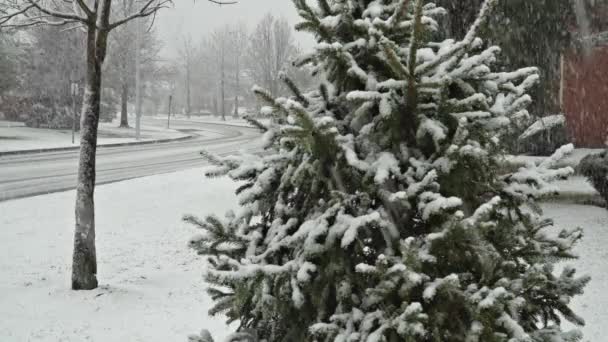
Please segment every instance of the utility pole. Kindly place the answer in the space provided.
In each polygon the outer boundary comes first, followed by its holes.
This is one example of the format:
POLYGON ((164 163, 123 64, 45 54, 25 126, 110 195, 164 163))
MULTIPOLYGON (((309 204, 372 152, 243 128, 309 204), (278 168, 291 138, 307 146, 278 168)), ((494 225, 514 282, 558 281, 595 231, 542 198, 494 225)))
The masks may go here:
POLYGON ((73 81, 71 85, 72 101, 73 108, 72 137, 72 144, 76 143, 75 142, 75 134, 77 115, 77 105, 76 101, 78 94, 78 84, 74 82, 73 81))
MULTIPOLYGON (((239 117, 239 111, 238 113, 239 105, 239 98, 238 100, 239 94, 240 82, 240 78, 239 49, 242 47, 236 46, 234 47, 238 50, 235 52, 236 60, 236 72, 235 76, 236 80, 235 103, 234 116, 235 119, 239 117)), ((238 35, 238 31, 236 34, 238 35)))
POLYGON ((221 98, 222 104, 221 102, 222 121, 226 121, 225 114, 225 41, 226 40, 222 39, 221 48, 221 98))
POLYGON ((186 62, 187 63, 186 72, 186 115, 188 119, 190 118, 191 106, 191 79, 190 70, 191 66, 190 57, 189 55, 186 62))
POLYGON ((136 140, 140 140, 140 136, 141 124, 140 122, 141 118, 142 101, 141 96, 142 96, 141 91, 141 45, 142 39, 141 26, 141 22, 140 18, 135 20, 136 30, 136 48, 135 55, 136 77, 136 140))
POLYGON ((172 99, 172 95, 169 95, 168 110, 168 114, 167 127, 169 130, 170 126, 170 119, 171 113, 172 99))

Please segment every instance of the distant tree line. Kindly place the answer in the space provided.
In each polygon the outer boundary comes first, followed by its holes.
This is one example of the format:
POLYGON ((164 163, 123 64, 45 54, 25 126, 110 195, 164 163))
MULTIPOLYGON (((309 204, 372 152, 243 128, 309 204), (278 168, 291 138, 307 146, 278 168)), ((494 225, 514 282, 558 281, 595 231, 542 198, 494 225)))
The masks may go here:
MULTIPOLYGON (((143 20, 139 50, 141 55, 143 114, 148 115, 166 114, 169 110, 169 96, 172 102, 172 112, 182 114, 211 114, 224 117, 242 115, 247 107, 250 111, 258 107, 250 89, 255 84, 264 87, 277 96, 287 91, 280 79, 281 72, 285 72, 305 87, 312 82, 307 73, 292 67, 291 62, 301 51, 295 41, 292 28, 286 20, 268 14, 250 30, 242 22, 223 26, 196 38, 187 33, 179 36, 179 47, 172 59, 161 58, 162 43, 152 25, 152 19, 143 20)), ((71 127, 74 107, 80 108, 85 77, 85 38, 81 30, 54 26, 39 26, 21 32, 0 31, 0 115, 6 119, 24 121, 34 126, 57 128, 71 127), (80 93, 74 97, 73 84, 77 85, 80 93)), ((129 127, 129 113, 134 114, 136 65, 135 60, 136 24, 132 22, 117 28, 109 36, 107 61, 103 66, 101 121, 111 121, 119 112, 120 126, 129 127)), ((133 0, 124 0, 115 7, 113 15, 120 16, 133 10, 133 0)))
POLYGON ((173 85, 175 94, 174 98, 176 111, 187 115, 210 114, 222 117, 240 115, 239 108, 253 110, 257 105, 256 100, 251 91, 252 85, 258 85, 270 90, 274 94, 278 95, 287 92, 280 78, 282 72, 288 74, 304 87, 308 86, 312 81, 306 73, 293 67, 290 62, 302 52, 293 37, 293 29, 285 19, 268 14, 250 30, 242 23, 222 26, 205 35, 196 38, 189 35, 182 35, 173 65, 175 71, 173 85))

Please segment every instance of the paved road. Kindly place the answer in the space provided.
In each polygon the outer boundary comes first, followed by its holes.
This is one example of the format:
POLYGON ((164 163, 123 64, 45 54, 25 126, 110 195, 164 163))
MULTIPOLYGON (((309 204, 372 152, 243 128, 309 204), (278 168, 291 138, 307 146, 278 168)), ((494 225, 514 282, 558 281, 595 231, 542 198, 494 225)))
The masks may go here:
MULTIPOLYGON (((207 164, 198 153, 203 149, 216 154, 223 155, 229 154, 242 150, 254 150, 258 144, 254 141, 260 134, 252 128, 174 120, 171 128, 179 129, 195 136, 195 138, 185 141, 151 145, 129 146, 97 149, 97 184, 104 184, 139 177, 188 169, 207 164)), ((78 157, 78 151, 56 152, 6 156, 0 157, 0 201, 74 189, 76 184, 78 157)), ((164 125, 164 121, 147 120, 146 124, 164 125)))

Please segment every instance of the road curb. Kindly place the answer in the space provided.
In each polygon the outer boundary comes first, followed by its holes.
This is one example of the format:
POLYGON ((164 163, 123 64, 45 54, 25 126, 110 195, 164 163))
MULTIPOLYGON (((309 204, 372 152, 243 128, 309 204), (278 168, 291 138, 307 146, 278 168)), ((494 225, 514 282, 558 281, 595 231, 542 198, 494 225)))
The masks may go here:
MULTIPOLYGON (((252 125, 243 123, 242 124, 238 123, 222 122, 205 121, 189 120, 191 121, 184 119, 174 119, 174 121, 181 121, 197 123, 204 124, 225 126, 243 128, 254 129, 258 129, 258 128, 252 125)), ((161 120, 163 119, 159 119, 155 118, 155 120, 161 120)))
MULTIPOLYGON (((192 139, 195 136, 191 135, 176 138, 172 138, 153 140, 119 143, 115 143, 99 145, 96 147, 99 149, 128 146, 141 145, 147 145, 174 142, 184 141, 192 139)), ((8 151, 0 152, 0 157, 4 156, 17 155, 55 152, 74 151, 79 150, 81 146, 70 146, 68 147, 50 148, 38 149, 24 150, 8 151)))

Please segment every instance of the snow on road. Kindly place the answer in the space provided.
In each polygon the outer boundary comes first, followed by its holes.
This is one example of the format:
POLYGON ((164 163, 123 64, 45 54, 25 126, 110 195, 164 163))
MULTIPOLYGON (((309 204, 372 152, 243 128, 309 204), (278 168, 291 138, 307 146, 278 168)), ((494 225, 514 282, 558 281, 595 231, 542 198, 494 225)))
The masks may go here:
MULTIPOLYGON (((25 127, 22 123, 13 123, 4 121, 0 121, 0 152, 40 149, 69 147, 74 146, 79 146, 79 135, 77 131, 74 145, 71 141, 71 130, 61 130, 25 127)), ((135 128, 118 128, 118 121, 110 123, 100 123, 99 131, 98 144, 101 145, 135 142, 135 128)), ((188 135, 175 130, 152 126, 144 125, 141 131, 141 140, 145 141, 171 139, 186 137, 188 135)))
MULTIPOLYGON (((202 216, 211 213, 223 214, 225 210, 235 207, 234 183, 226 179, 204 179, 202 169, 197 169, 99 186, 96 194, 98 255, 100 288, 90 292, 72 292, 69 288, 74 192, 70 191, 0 203, 0 341, 107 341, 151 342, 185 341, 188 334, 198 332, 202 327, 209 328, 220 341, 229 331, 222 318, 208 317, 206 313, 210 305, 202 278, 203 261, 186 247, 187 240, 195 233, 195 229, 179 221, 183 214, 190 213, 202 216)), ((576 250, 582 258, 572 262, 581 273, 594 276, 584 296, 573 301, 573 308, 587 320, 584 342, 602 342, 608 330, 608 296, 604 288, 608 281, 608 250, 604 247, 608 241, 608 210, 594 207, 551 203, 543 205, 547 216, 554 218, 560 227, 584 227, 585 237, 576 250)))
POLYGON ((69 291, 72 236, 74 223, 73 214, 74 191, 52 194, 0 203, 0 341, 91 341, 108 342, 112 341, 149 342, 185 341, 188 334, 195 333, 204 327, 209 328, 220 338, 228 333, 223 318, 209 318, 206 313, 210 304, 202 277, 203 261, 187 248, 187 241, 195 233, 195 229, 181 222, 181 216, 186 213, 201 215, 219 213, 235 205, 234 183, 225 179, 204 180, 201 168, 177 173, 144 178, 98 187, 96 192, 97 240, 100 288, 90 292, 69 291))

